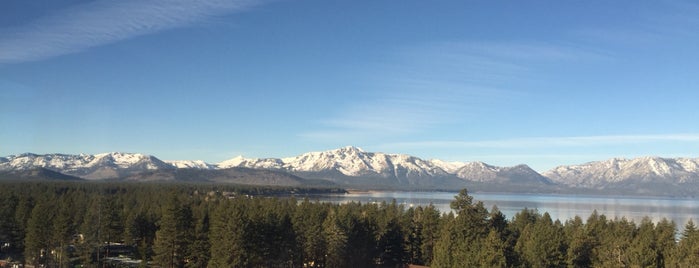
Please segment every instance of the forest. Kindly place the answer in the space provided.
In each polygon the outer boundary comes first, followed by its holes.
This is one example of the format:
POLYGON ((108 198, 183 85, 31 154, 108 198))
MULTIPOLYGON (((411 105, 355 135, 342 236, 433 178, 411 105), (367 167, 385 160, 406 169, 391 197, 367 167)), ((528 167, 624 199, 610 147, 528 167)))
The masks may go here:
POLYGON ((303 196, 319 192, 341 192, 341 189, 320 189, 273 188, 207 184, 143 184, 68 182, 4 182, 0 187, 0 265, 25 264, 37 267, 404 267, 409 264, 436 267, 699 267, 699 231, 691 220, 679 233, 675 223, 665 220, 654 222, 647 218, 638 223, 621 218, 609 219, 595 212, 585 218, 577 217, 563 221, 553 220, 548 213, 525 209, 508 219, 495 207, 488 209, 471 197, 466 189, 456 194, 451 204, 452 211, 439 211, 432 206, 406 208, 395 203, 356 203, 338 204, 317 202, 303 196))

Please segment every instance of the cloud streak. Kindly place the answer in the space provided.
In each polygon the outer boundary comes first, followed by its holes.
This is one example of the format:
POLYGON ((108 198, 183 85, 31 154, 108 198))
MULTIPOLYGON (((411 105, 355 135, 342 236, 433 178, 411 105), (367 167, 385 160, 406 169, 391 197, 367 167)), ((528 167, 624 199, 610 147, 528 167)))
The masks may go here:
POLYGON ((471 118, 485 114, 525 95, 517 90, 517 82, 541 75, 536 63, 608 59, 606 55, 593 51, 589 51, 566 45, 537 43, 463 41, 432 43, 400 50, 395 53, 391 59, 379 65, 373 66, 373 72, 364 81, 367 89, 373 89, 373 93, 360 100, 338 108, 334 115, 319 121, 321 129, 304 133, 299 136, 317 139, 342 141, 346 143, 348 139, 368 137, 372 138, 391 137, 418 133, 432 129, 436 126, 454 124, 466 124, 471 118))
POLYGON ((413 142, 391 143, 380 145, 383 148, 449 148, 474 149, 481 148, 504 149, 548 148, 565 147, 585 147, 598 146, 621 145, 644 143, 669 142, 699 142, 699 134, 668 134, 666 135, 618 135, 554 137, 517 138, 513 139, 492 140, 478 141, 425 141, 413 142))
POLYGON ((53 57, 82 51, 94 47, 178 27, 187 26, 212 16, 245 10, 258 3, 257 1, 213 0, 190 1, 186 0, 157 0, 151 1, 127 0, 125 1, 99 1, 70 8, 27 24, 11 28, 0 29, 0 63, 16 63, 41 60, 53 57))

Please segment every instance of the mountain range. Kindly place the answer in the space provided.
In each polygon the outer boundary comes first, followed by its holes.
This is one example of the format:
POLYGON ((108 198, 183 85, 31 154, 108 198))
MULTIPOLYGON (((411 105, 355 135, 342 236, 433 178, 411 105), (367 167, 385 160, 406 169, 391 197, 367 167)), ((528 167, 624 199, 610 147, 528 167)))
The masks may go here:
POLYGON ((289 186, 296 185, 326 186, 365 189, 439 190, 455 190, 465 187, 478 191, 518 192, 587 193, 678 195, 693 195, 699 187, 699 159, 647 157, 628 159, 617 158, 578 165, 560 166, 541 174, 526 165, 499 167, 480 162, 449 162, 438 160, 425 160, 411 155, 368 152, 356 147, 349 146, 329 151, 311 152, 288 158, 251 158, 237 157, 214 164, 198 161, 163 161, 153 156, 134 153, 108 153, 92 155, 47 154, 41 155, 30 153, 0 157, 0 179, 22 178, 136 181, 189 181, 289 186))

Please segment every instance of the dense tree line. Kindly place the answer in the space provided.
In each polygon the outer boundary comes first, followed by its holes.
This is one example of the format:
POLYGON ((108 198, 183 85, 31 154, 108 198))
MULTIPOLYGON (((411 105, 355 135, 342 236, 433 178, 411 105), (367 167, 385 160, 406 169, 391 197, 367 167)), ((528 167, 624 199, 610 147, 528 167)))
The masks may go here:
POLYGON ((73 183, 5 183, 0 186, 0 257, 9 257, 31 264, 51 267, 96 266, 110 256, 126 253, 135 259, 142 259, 141 266, 177 267, 400 267, 406 264, 428 265, 435 267, 699 267, 699 229, 690 221, 677 237, 675 224, 666 220, 654 223, 649 218, 637 223, 623 219, 613 219, 594 213, 584 221, 579 216, 561 223, 546 213, 525 209, 508 219, 495 207, 488 210, 479 202, 474 202, 465 189, 456 195, 450 212, 443 213, 431 206, 405 208, 395 203, 335 204, 266 196, 300 190, 296 189, 241 188, 231 186, 203 185, 73 183))

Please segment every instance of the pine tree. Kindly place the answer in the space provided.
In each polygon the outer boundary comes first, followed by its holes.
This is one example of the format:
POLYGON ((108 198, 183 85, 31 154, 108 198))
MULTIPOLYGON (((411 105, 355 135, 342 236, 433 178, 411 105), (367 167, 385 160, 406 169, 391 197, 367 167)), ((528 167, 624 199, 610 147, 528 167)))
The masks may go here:
POLYGON ((327 206, 323 204, 310 202, 306 198, 298 207, 295 211, 293 219, 293 226, 297 236, 298 246, 302 254, 301 261, 304 266, 309 267, 320 267, 325 263, 326 243, 325 237, 323 234, 323 222, 327 215, 327 206))
POLYGON ((434 248, 439 235, 439 230, 441 222, 440 214, 439 210, 435 208, 431 203, 423 209, 422 215, 419 222, 421 233, 421 240, 422 242, 420 246, 421 254, 422 258, 421 263, 429 266, 431 262, 434 257, 434 248))
POLYGON ((64 195, 57 203, 58 207, 55 218, 52 231, 53 233, 52 241, 54 241, 53 246, 57 248, 56 252, 57 254, 57 261, 60 267, 68 267, 70 260, 69 252, 67 251, 68 245, 70 245, 72 238, 75 233, 75 231, 72 214, 72 204, 64 195))
POLYGON ((676 249, 676 244, 675 240, 676 234, 676 227, 675 223, 664 218, 656 224, 655 235, 656 233, 656 243, 658 255, 659 256, 658 263, 658 267, 664 267, 669 266, 665 263, 671 258, 671 256, 676 249))
POLYGON ((682 233, 681 239, 678 244, 672 255, 672 258, 666 262, 666 265, 670 267, 699 267, 699 231, 691 219, 687 223, 682 233))
MULTIPOLYGON (((593 249, 593 266, 598 267, 628 267, 631 262, 630 249, 632 241, 636 234, 636 227, 634 223, 623 218, 609 222, 603 225, 601 221, 604 217, 599 215, 600 221, 595 223, 598 227, 594 228, 600 244, 593 249), (598 230, 603 227, 605 230, 598 230)), ((592 224, 588 221, 588 225, 592 224)))
POLYGON ((207 267, 210 257, 210 250, 209 231, 210 223, 209 214, 207 209, 203 209, 202 213, 199 218, 196 222, 194 236, 194 241, 191 246, 190 252, 190 256, 188 256, 189 261, 186 266, 194 268, 203 268, 207 267))
POLYGON ((507 267, 506 255, 506 246, 505 242, 501 238, 500 234, 496 229, 492 229, 486 238, 484 242, 482 247, 479 252, 479 267, 500 267, 502 268, 507 267))
POLYGON ((685 227, 682 233, 682 239, 692 238, 698 235, 699 233, 699 231, 694 223, 692 219, 689 219, 685 226, 685 227))
POLYGON ((565 236, 560 223, 553 223, 548 213, 544 213, 541 218, 535 223, 525 227, 516 245, 516 249, 522 258, 525 265, 531 267, 565 267, 565 258, 567 246, 565 242, 565 236))
POLYGON ((653 266, 657 268, 659 260, 659 255, 657 249, 657 240, 654 225, 650 218, 646 217, 642 221, 637 230, 637 234, 633 238, 629 251, 629 261, 632 266, 643 267, 649 267, 653 266))
POLYGON ((5 194, 0 194, 0 241, 7 243, 9 243, 9 247, 0 248, 0 254, 7 254, 11 256, 18 254, 21 252, 20 246, 24 237, 20 232, 20 225, 15 216, 17 212, 19 204, 19 198, 10 192, 5 194))
POLYGON ((164 207, 162 216, 159 223, 159 228, 156 234, 154 249, 155 251, 154 261, 164 267, 184 267, 186 257, 190 256, 190 246, 193 240, 193 221, 191 209, 186 205, 182 204, 177 195, 173 194, 168 202, 164 207))
POLYGON ((467 190, 463 189, 455 198, 450 207, 455 210, 457 215, 451 222, 447 222, 441 233, 439 244, 435 251, 435 263, 441 267, 475 267, 479 265, 478 260, 479 251, 482 247, 485 239, 489 233, 488 212, 484 207, 482 201, 473 205, 473 198, 469 196, 467 190))
POLYGON ((403 210, 403 206, 398 206, 394 199, 390 204, 382 203, 380 207, 375 207, 382 213, 374 213, 366 215, 370 222, 374 217, 377 224, 377 252, 378 256, 377 264, 387 266, 395 266, 405 263, 408 259, 408 253, 406 249, 406 228, 407 223, 403 223, 404 218, 402 216, 403 210))
MULTIPOLYGON (((15 211, 15 219, 16 227, 14 236, 16 243, 15 250, 19 252, 25 252, 25 244, 28 222, 31 217, 32 212, 36 202, 29 194, 18 194, 18 204, 15 211)), ((25 253, 24 257, 27 259, 27 255, 25 253)))
POLYGON ((379 236, 378 242, 379 256, 379 264, 390 267, 402 264, 406 261, 407 257, 406 251, 404 245, 405 236, 398 220, 396 219, 391 219, 386 225, 379 236))
POLYGON ((248 259, 248 250, 246 247, 247 242, 245 236, 245 230, 249 229, 250 223, 246 214, 249 210, 243 201, 238 199, 231 201, 226 200, 220 203, 212 215, 210 236, 211 246, 211 258, 209 262, 209 267, 246 267, 250 266, 248 259))
POLYGON ((31 215, 27 223, 25 242, 25 258, 31 263, 35 265, 48 265, 50 258, 49 254, 52 244, 52 227, 54 216, 54 209, 51 205, 48 200, 42 199, 35 206, 32 210, 31 215))
POLYGON ((338 217, 338 212, 332 208, 328 214, 328 215, 323 224, 323 233, 327 244, 326 267, 350 267, 348 261, 349 261, 348 250, 348 237, 347 230, 341 226, 340 220, 338 217))
POLYGON ((125 242, 128 244, 137 246, 137 258, 144 260, 149 260, 152 255, 152 247, 157 229, 156 221, 153 215, 149 215, 144 211, 133 211, 127 218, 125 226, 125 242))
POLYGON ((592 267, 592 259, 593 243, 590 237, 587 232, 583 226, 580 226, 573 229, 571 236, 567 253, 567 260, 570 267, 592 267))
POLYGON ((444 215, 442 218, 439 230, 439 237, 435 244, 434 251, 434 257, 431 262, 432 267, 456 267, 454 260, 454 256, 452 253, 455 248, 457 237, 455 225, 455 215, 451 212, 444 215))

